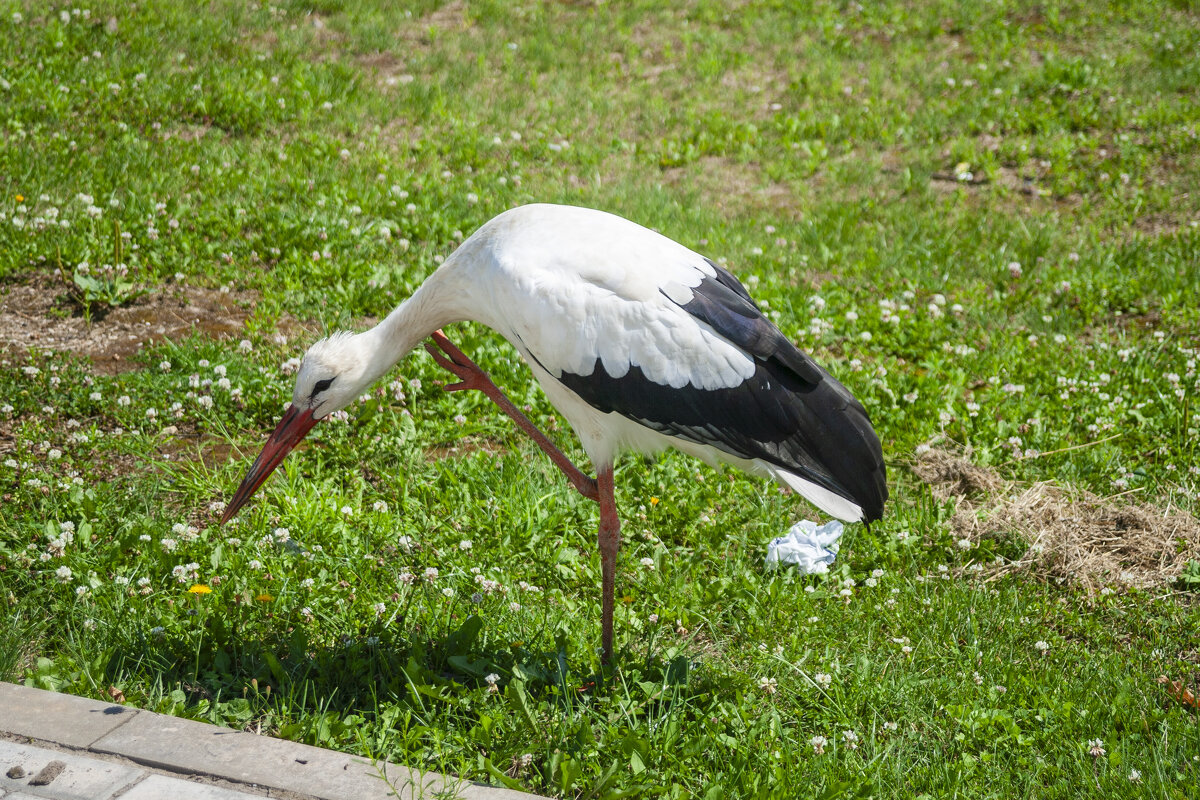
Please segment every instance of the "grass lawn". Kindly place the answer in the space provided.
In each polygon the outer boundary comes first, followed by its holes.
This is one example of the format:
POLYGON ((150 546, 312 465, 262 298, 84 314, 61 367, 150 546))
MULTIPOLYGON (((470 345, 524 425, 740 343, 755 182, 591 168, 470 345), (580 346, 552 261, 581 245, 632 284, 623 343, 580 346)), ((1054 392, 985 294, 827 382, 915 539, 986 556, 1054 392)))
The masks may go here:
MULTIPOLYGON (((1199 710, 1183 689, 1200 681, 1200 483, 1197 357, 1200 353, 1200 16, 1193 2, 464 2, 364 0, 0 2, 0 677, 561 797, 1168 797, 1193 797, 1200 779, 1199 710), (768 540, 817 512, 771 484, 674 456, 623 459, 616 476, 626 539, 618 561, 617 670, 600 673, 597 510, 484 398, 440 390, 449 376, 418 351, 342 419, 320 425, 231 527, 217 528, 218 513, 290 398, 294 359, 323 332, 368 325, 405 297, 476 227, 505 208, 537 200, 593 206, 634 218, 729 266, 784 330, 863 400, 885 445, 892 496, 881 524, 848 527, 834 571, 810 578, 762 566, 768 540)), ((506 342, 470 323, 449 332, 578 461, 583 455, 506 342)))

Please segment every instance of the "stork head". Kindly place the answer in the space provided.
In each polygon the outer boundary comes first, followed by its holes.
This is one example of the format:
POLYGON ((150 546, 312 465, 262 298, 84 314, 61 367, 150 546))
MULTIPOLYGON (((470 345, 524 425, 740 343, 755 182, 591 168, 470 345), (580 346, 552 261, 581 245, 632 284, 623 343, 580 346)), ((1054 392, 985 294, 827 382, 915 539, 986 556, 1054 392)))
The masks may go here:
POLYGON ((232 518, 248 501, 274 470, 318 421, 350 404, 374 381, 369 356, 361 337, 346 333, 339 333, 313 344, 306 353, 298 373, 293 395, 293 401, 240 485, 221 518, 222 524, 232 518))

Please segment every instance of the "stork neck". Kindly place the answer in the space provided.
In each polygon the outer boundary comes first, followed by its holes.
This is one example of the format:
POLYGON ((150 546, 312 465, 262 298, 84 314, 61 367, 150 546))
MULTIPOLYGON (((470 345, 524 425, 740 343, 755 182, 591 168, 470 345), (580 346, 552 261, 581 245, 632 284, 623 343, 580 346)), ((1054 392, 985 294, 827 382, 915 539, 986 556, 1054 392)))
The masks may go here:
POLYGON ((425 280, 423 284, 376 326, 360 335, 371 359, 369 371, 372 382, 380 377, 432 333, 442 327, 466 318, 463 310, 459 308, 451 274, 446 268, 451 264, 448 262, 425 280))

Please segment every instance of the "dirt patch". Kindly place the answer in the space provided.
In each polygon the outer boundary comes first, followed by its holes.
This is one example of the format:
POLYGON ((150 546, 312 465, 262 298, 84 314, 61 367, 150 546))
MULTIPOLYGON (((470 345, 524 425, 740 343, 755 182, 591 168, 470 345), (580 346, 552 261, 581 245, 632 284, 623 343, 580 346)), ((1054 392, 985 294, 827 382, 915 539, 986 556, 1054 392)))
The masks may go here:
POLYGON ((427 14, 405 24, 398 32, 399 39, 410 47, 425 49, 431 47, 440 33, 460 33, 469 29, 473 24, 468 14, 467 3, 462 0, 452 0, 427 14))
POLYGON ((214 128, 209 124, 182 122, 176 125, 166 128, 160 136, 163 141, 174 139, 187 142, 194 142, 203 139, 214 128))
POLYGON ((1138 217, 1134 222, 1133 227, 1140 233, 1152 238, 1171 236, 1176 235, 1184 231, 1186 226, 1193 228, 1200 226, 1200 222, 1194 219, 1188 220, 1186 212, 1159 212, 1138 217))
POLYGON ((663 182, 674 189, 694 191, 714 203, 719 209, 730 212, 745 213, 748 208, 780 215, 788 219, 799 217, 800 203, 789 185, 772 181, 757 164, 742 162, 723 156, 705 156, 682 166, 667 168, 662 171, 663 182))
MULTIPOLYGON (((1047 196, 1045 190, 1038 185, 1036 177, 1022 174, 1014 167, 1001 165, 997 170, 995 185, 1002 186, 1010 191, 1032 197, 1040 197, 1047 196)), ((993 182, 985 175, 972 173, 969 178, 964 178, 952 172, 946 171, 935 171, 930 176, 932 188, 945 192, 951 192, 961 188, 968 190, 978 189, 993 182)))
POLYGON ((503 455, 508 452, 508 448, 497 440, 490 437, 470 437, 437 445, 425 449, 426 460, 433 461, 443 460, 449 458, 465 458, 477 452, 484 452, 490 455, 503 455))
POLYGON ((189 426, 184 426, 174 435, 163 440, 158 449, 158 454, 171 460, 198 463, 211 470, 219 467, 245 454, 228 441, 213 434, 199 431, 189 426))
POLYGON ((1001 535, 1019 537, 1029 548, 1021 559, 999 568, 1003 571, 1027 570, 1093 591, 1105 583, 1118 582, 1142 588, 1173 582, 1200 550, 1200 521, 1189 514, 1100 496, 1081 490, 1071 490, 1045 482, 1022 487, 954 453, 933 449, 919 456, 912 469, 919 478, 930 484, 935 497, 956 501, 956 510, 951 522, 956 535, 976 541, 1001 535))
POLYGON ((225 291, 175 284, 138 298, 127 305, 113 309, 99 319, 86 320, 70 301, 68 289, 62 281, 44 273, 37 273, 18 283, 0 286, 0 347, 18 351, 33 349, 73 352, 92 359, 94 372, 112 374, 139 368, 130 359, 144 347, 164 339, 177 340, 198 332, 217 338, 227 338, 240 335, 257 299, 253 292, 225 291))

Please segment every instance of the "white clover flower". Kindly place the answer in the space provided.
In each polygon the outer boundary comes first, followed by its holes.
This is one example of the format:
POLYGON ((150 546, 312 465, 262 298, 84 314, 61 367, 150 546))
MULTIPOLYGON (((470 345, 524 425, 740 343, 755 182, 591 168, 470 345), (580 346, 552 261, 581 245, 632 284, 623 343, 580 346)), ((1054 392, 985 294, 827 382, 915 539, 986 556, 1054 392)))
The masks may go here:
POLYGON ((379 500, 374 502, 373 506, 373 510, 377 512, 384 513, 388 512, 388 505, 384 500, 379 500))
POLYGON ((423 577, 428 581, 435 581, 439 576, 439 572, 437 568, 433 567, 429 567, 424 570, 423 577))
POLYGON ((777 683, 776 679, 768 677, 761 677, 758 682, 759 687, 764 693, 772 695, 777 692, 777 683))
POLYGON ((1034 648, 1044 654, 1050 649, 1049 643, 1043 640, 1039 640, 1034 644, 1034 648))
POLYGON ((1089 754, 1094 757, 1097 758, 1106 754, 1106 752, 1101 739, 1098 738, 1093 740, 1089 740, 1087 744, 1089 754))
POLYGON ((856 733, 851 730, 845 730, 842 735, 845 744, 848 749, 857 749, 859 739, 856 733))
POLYGON ((829 689, 832 683, 832 675, 825 673, 816 673, 813 677, 815 683, 822 689, 829 689))
POLYGON ((72 570, 68 567, 64 565, 57 568, 55 572, 56 577, 61 581, 66 582, 72 579, 72 570))
POLYGON ((129 406, 132 402, 130 397, 126 395, 121 395, 116 401, 118 406, 125 407, 129 406))
POLYGON ((814 753, 819 755, 824 753, 824 748, 828 741, 824 736, 816 735, 809 740, 809 744, 813 747, 814 753))
POLYGON ((455 596, 455 590, 450 587, 444 587, 441 591, 444 596, 448 598, 455 596))
POLYGON ((460 541, 458 546, 460 550, 465 551, 470 551, 473 547, 473 541, 464 539, 460 541))

